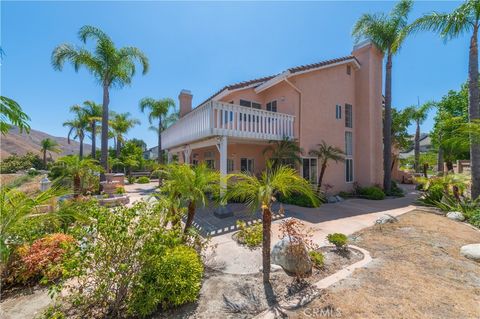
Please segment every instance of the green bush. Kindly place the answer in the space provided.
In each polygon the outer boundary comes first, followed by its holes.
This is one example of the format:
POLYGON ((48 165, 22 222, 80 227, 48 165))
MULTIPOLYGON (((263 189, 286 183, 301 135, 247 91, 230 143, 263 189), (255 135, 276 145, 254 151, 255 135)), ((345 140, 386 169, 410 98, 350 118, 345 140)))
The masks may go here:
POLYGON ((359 194, 365 198, 372 200, 382 200, 385 198, 385 194, 383 191, 383 190, 376 186, 373 186, 369 187, 359 188, 359 194))
POLYGON ((13 154, 8 157, 4 159, 0 162, 0 173, 16 173, 17 171, 26 170, 31 169, 29 168, 42 169, 43 167, 43 163, 39 156, 31 152, 29 152, 24 155, 20 156, 13 154))
POLYGON ((287 197, 283 196, 279 196, 278 200, 282 203, 287 204, 296 205, 296 206, 313 208, 314 207, 319 207, 320 205, 321 204, 315 205, 314 204, 310 199, 310 198, 302 194, 298 194, 294 193, 287 197))
POLYGON ((140 184, 145 184, 150 182, 150 179, 149 178, 145 176, 140 176, 142 177, 137 178, 136 182, 140 184))
POLYGON ((116 189, 115 193, 119 195, 121 195, 125 193, 125 188, 121 186, 117 186, 119 187, 116 187, 116 189))
POLYGON ((129 175, 130 176, 127 176, 128 185, 129 183, 130 185, 135 183, 136 180, 134 176, 129 175))
POLYGON ((391 189, 389 193, 387 195, 391 196, 404 197, 405 195, 403 189, 400 188, 395 181, 392 181, 391 184, 391 189))
POLYGON ((337 249, 341 250, 346 248, 348 241, 348 239, 346 235, 341 233, 331 233, 333 234, 328 234, 327 238, 330 243, 336 246, 337 249))
POLYGON ((259 246, 262 242, 262 238, 263 230, 262 224, 258 223, 254 224, 250 226, 247 226, 246 222, 239 219, 236 223, 239 229, 238 236, 238 241, 246 245, 251 248, 259 246))
POLYGON ((472 225, 478 228, 480 228, 480 208, 478 208, 474 211, 469 213, 466 217, 467 217, 467 221, 472 225))
POLYGON ((324 265, 324 256, 321 252, 315 251, 309 251, 309 255, 314 267, 318 268, 318 269, 323 267, 324 265))

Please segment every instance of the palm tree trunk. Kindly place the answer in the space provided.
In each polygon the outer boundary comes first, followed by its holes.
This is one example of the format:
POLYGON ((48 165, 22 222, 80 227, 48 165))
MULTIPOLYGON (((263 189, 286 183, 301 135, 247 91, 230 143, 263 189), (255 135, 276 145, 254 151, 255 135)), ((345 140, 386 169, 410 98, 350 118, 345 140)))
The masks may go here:
POLYGON ((417 119, 416 124, 415 142, 414 149, 414 168, 416 173, 418 173, 420 172, 420 168, 419 164, 420 160, 420 123, 417 119))
POLYGON ((385 90, 385 99, 384 122, 383 132, 384 138, 383 140, 384 144, 383 153, 384 159, 383 163, 384 177, 383 185, 384 187, 384 191, 388 193, 390 192, 391 184, 391 172, 390 168, 391 164, 391 127, 392 123, 391 112, 391 104, 392 96, 391 92, 392 82, 392 55, 388 51, 386 67, 385 90))
POLYGON ((80 140, 80 144, 79 155, 80 160, 84 159, 83 158, 83 142, 84 138, 82 137, 80 137, 79 140, 80 140))
POLYGON ((47 168, 46 161, 46 149, 44 149, 43 152, 43 166, 45 170, 47 168))
POLYGON ((77 174, 76 173, 73 177, 73 186, 74 198, 76 198, 80 195, 81 187, 81 180, 79 175, 77 174))
POLYGON ((121 137, 117 137, 116 142, 116 157, 119 158, 120 154, 121 145, 120 138, 121 137))
POLYGON ((162 128, 161 116, 159 116, 158 136, 158 158, 157 160, 159 164, 162 164, 163 162, 163 153, 161 149, 161 126, 162 128))
POLYGON ((318 180, 317 192, 320 196, 321 191, 321 187, 323 180, 324 174, 326 170, 327 162, 325 161, 323 161, 321 168, 320 174, 318 180))
POLYGON ((189 228, 192 226, 195 214, 195 202, 191 201, 190 201, 188 205, 188 209, 187 218, 185 225, 184 232, 186 234, 189 228))
MULTIPOLYGON (((102 119, 101 142, 101 158, 100 163, 106 173, 108 170, 108 132, 109 110, 109 87, 105 82, 103 85, 103 96, 102 115, 102 119)), ((105 181, 105 175, 103 172, 100 176, 100 181, 105 181)))
MULTIPOLYGON (((477 40, 478 30, 478 22, 474 26, 474 31, 471 38, 469 56, 469 122, 480 118, 479 78, 478 77, 478 44, 477 40)), ((480 145, 471 135, 470 142, 471 180, 472 180, 471 193, 472 198, 477 198, 480 194, 480 145)))
POLYGON ((441 148, 440 146, 438 150, 437 161, 437 174, 439 175, 443 175, 444 167, 443 150, 442 146, 441 148))
POLYGON ((272 215, 270 209, 265 205, 262 209, 263 236, 262 244, 262 254, 263 276, 263 282, 268 284, 270 277, 270 264, 271 264, 270 260, 271 238, 271 231, 272 215))
POLYGON ((92 139, 91 152, 91 156, 94 160, 96 157, 96 121, 92 121, 91 127, 92 131, 92 139))

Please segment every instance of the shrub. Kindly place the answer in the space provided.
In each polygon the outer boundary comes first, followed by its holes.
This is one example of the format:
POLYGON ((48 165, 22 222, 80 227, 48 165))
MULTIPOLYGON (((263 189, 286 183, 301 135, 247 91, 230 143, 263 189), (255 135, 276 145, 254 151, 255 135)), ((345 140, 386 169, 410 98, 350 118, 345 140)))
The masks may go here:
MULTIPOLYGON (((278 200, 282 203, 294 205, 302 207, 309 207, 311 208, 320 206, 320 204, 316 205, 306 196, 302 194, 301 194, 294 193, 287 197, 283 196, 279 196, 278 200)), ((323 201, 322 198, 321 201, 323 201)))
POLYGON ((20 156, 13 154, 1 161, 0 166, 0 173, 15 173, 22 170, 27 170, 31 168, 42 169, 43 165, 42 161, 38 155, 31 152, 29 152, 24 155, 20 156))
POLYGON ((309 254, 311 260, 315 268, 322 268, 324 265, 324 256, 321 252, 315 251, 310 251, 309 254))
POLYGON ((372 187, 368 187, 360 188, 359 190, 359 194, 368 199, 373 200, 383 200, 385 197, 385 193, 379 187, 375 186, 370 186, 372 187))
POLYGON ((60 278, 63 274, 62 262, 64 255, 74 247, 74 237, 65 234, 58 233, 51 234, 36 240, 30 245, 27 244, 18 248, 16 252, 17 257, 12 266, 13 273, 9 279, 12 283, 21 283, 23 284, 39 280, 43 283, 48 283, 60 278))
POLYGON ((136 182, 140 184, 145 184, 150 182, 150 179, 146 176, 142 176, 138 178, 137 178, 136 182))
POLYGON ((480 208, 479 208, 474 211, 470 213, 465 217, 467 217, 467 221, 472 225, 478 228, 480 228, 480 208))
POLYGON ((119 187, 116 187, 116 189, 115 193, 121 195, 125 193, 125 188, 121 186, 117 186, 119 187))
POLYGON ((338 250, 342 250, 346 248, 347 246, 348 239, 346 235, 341 233, 332 233, 327 236, 328 241, 332 244, 335 245, 338 250))
POLYGON ((387 195, 391 196, 404 197, 405 195, 403 189, 399 187, 395 181, 392 181, 391 184, 391 189, 389 193, 387 195))
POLYGON ((130 175, 128 176, 127 177, 128 184, 130 184, 130 185, 135 183, 135 179, 136 180, 134 176, 130 175))
POLYGON ((236 223, 238 228, 239 228, 238 237, 239 242, 244 244, 251 248, 259 246, 262 242, 262 235, 263 229, 262 224, 259 223, 249 226, 248 227, 245 221, 238 220, 236 223))

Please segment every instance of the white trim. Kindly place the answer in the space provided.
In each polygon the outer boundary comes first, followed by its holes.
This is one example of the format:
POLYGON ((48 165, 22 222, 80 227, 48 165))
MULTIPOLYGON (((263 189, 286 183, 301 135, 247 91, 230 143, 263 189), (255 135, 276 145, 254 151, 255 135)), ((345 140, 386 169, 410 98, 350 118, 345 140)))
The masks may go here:
POLYGON ((255 93, 257 93, 257 94, 269 88, 270 87, 279 83, 285 79, 291 74, 290 71, 285 71, 283 72, 271 79, 267 81, 255 88, 255 93))

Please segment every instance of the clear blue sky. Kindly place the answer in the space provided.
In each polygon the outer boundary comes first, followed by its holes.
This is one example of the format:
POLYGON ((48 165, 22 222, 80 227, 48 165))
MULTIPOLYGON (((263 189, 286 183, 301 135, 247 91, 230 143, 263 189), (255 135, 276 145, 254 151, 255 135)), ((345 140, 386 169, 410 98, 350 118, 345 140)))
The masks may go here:
MULTIPOLYGON (((1 65, 1 94, 16 99, 32 119, 32 128, 63 137, 67 132, 61 123, 71 117, 67 108, 90 98, 101 103, 101 89, 87 71, 74 72, 71 66, 66 66, 62 72, 54 71, 50 63, 51 52, 56 45, 65 42, 81 44, 76 35, 80 27, 87 24, 99 27, 109 34, 118 46, 133 45, 143 50, 150 60, 151 71, 145 76, 136 75, 130 87, 111 91, 111 109, 118 112, 130 112, 143 123, 131 131, 128 136, 142 138, 150 146, 155 146, 155 132, 149 131, 147 117, 138 111, 138 101, 144 97, 173 97, 176 101, 180 89, 191 89, 195 106, 223 86, 227 84, 273 74, 292 66, 310 63, 350 54, 353 43, 350 30, 358 17, 365 12, 389 11, 395 2, 243 2, 98 2, 11 2, 1 1, 1 45, 6 54, 1 65)), ((445 44, 436 34, 424 33, 408 39, 399 54, 394 58, 393 75, 393 105, 400 108, 417 103, 417 95, 421 101, 440 98, 451 89, 456 89, 467 79, 468 35, 445 44)), ((420 2, 416 1, 411 19, 433 10, 448 11, 457 6, 459 2, 420 2)), ((424 126, 427 131, 433 126, 431 117, 424 126)))

